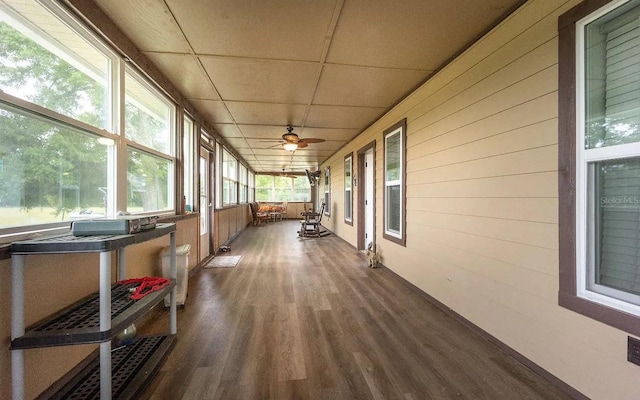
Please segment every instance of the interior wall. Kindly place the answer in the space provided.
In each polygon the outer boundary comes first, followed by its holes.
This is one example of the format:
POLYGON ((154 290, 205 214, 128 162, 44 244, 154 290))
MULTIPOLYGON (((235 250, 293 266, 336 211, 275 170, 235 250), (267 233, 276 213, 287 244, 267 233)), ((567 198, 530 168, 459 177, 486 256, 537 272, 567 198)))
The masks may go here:
POLYGON ((251 221, 251 212, 248 204, 241 204, 241 205, 215 210, 214 218, 215 218, 214 228, 216 231, 214 238, 214 253, 221 246, 226 244, 248 225, 251 221))
MULTIPOLYGON (((558 195, 557 191, 558 83, 558 16, 580 2, 532 0, 525 4, 320 167, 330 166, 334 178, 343 174, 343 156, 376 139, 376 241, 384 265, 552 374, 592 399, 640 399, 640 368, 626 361, 627 334, 558 306, 558 195), (406 248, 383 238, 382 181, 383 156, 382 131, 403 118, 407 118, 407 218, 406 248)), ((326 227, 357 246, 356 220, 353 227, 346 225, 340 215, 343 199, 342 180, 332 178, 332 216, 323 221, 326 227)))
MULTIPOLYGON (((29 326, 98 290, 99 286, 99 253, 87 253, 85 254, 57 254, 27 256, 24 270, 25 292, 25 325, 29 326)), ((75 345, 58 347, 25 350, 25 395, 27 399, 34 398, 45 389, 57 380, 95 349, 98 345, 75 345)), ((0 260, 0 399, 11 399, 11 355, 10 346, 11 312, 11 259, 0 260)), ((169 244, 169 234, 161 238, 135 245, 126 247, 126 278, 146 276, 162 275, 159 252, 169 244)), ((176 222, 176 245, 190 243, 194 253, 197 249, 198 231, 198 218, 188 218, 176 222)), ((116 281, 116 253, 112 251, 112 279, 116 281)), ((198 257, 189 257, 189 268, 195 267, 198 257)))

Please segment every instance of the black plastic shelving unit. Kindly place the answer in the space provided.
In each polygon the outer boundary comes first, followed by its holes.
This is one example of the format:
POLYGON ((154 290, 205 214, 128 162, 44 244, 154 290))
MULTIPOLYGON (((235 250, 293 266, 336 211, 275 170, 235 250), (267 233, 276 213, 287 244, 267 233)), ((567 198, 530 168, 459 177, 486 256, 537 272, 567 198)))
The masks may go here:
POLYGON ((111 290, 112 305, 111 310, 112 328, 101 332, 99 322, 99 294, 95 293, 28 328, 26 334, 11 341, 11 349, 22 349, 69 345, 81 343, 96 343, 111 339, 121 332, 165 297, 176 284, 173 280, 170 285, 158 291, 153 292, 137 301, 131 299, 129 288, 134 288, 137 284, 113 284, 111 290))
POLYGON ((124 235, 82 236, 64 235, 38 238, 16 242, 11 244, 12 266, 12 330, 11 335, 13 400, 24 400, 24 349, 91 343, 99 343, 101 347, 56 383, 42 393, 39 398, 52 399, 132 399, 139 395, 171 350, 177 331, 175 296, 176 277, 175 258, 175 224, 159 224, 153 229, 134 234, 124 235), (42 254, 87 253, 100 252, 100 287, 98 291, 33 325, 24 329, 24 265, 26 256, 42 254), (119 258, 119 275, 122 279, 125 275, 124 256, 126 247, 161 237, 170 233, 170 244, 172 251, 170 284, 137 300, 132 300, 130 291, 137 283, 113 283, 111 276, 111 254, 114 250, 119 258), (170 309, 170 332, 166 335, 137 338, 132 344, 112 349, 112 339, 162 300, 169 294, 173 294, 170 309))

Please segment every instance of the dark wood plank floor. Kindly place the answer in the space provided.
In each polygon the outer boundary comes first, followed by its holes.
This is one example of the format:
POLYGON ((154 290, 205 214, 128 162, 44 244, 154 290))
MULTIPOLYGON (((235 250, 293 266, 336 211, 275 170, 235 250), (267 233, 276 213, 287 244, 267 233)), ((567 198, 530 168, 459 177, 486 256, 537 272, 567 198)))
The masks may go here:
MULTIPOLYGON (((430 399, 568 399, 565 394, 408 288, 385 269, 367 269, 365 258, 349 245, 333 235, 321 238, 299 239, 295 233, 300 224, 291 220, 246 229, 231 245, 232 252, 220 255, 242 255, 238 267, 204 269, 190 279, 187 306, 178 313, 178 342, 161 370, 143 395, 145 399, 399 399, 407 400, 430 399)), ((149 331, 166 329, 166 318, 159 318, 157 323, 143 328, 149 331)))

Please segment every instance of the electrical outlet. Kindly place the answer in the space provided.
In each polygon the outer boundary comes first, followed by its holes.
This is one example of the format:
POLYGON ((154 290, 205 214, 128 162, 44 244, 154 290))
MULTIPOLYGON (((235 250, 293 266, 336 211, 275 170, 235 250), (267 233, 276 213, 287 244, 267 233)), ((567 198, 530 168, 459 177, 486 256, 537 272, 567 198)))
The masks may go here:
POLYGON ((632 337, 628 337, 628 361, 635 364, 640 366, 640 340, 632 337))

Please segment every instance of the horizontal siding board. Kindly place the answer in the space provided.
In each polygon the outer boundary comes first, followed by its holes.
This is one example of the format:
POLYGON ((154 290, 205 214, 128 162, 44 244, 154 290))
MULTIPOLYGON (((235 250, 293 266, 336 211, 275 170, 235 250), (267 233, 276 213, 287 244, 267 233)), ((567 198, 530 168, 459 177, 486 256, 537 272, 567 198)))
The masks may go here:
POLYGON ((543 223, 557 223, 558 213, 558 202, 556 198, 465 198, 411 198, 407 200, 407 208, 408 212, 419 211, 428 211, 436 213, 497 219, 505 219, 543 223))
MULTIPOLYGON (((557 119, 551 119, 511 130, 490 135, 491 131, 487 132, 488 136, 458 145, 453 139, 449 147, 442 150, 426 154, 413 158, 407 169, 409 173, 436 167, 516 152, 530 148, 542 147, 557 144, 557 135, 554 131, 557 127, 557 119)), ((445 135, 440 143, 445 146, 444 142, 455 135, 445 135)), ((414 148, 409 150, 409 154, 415 153, 414 148)), ((424 146, 426 150, 430 149, 424 146)))
MULTIPOLYGON (((557 263, 557 254, 554 250, 520 243, 441 228, 426 227, 418 225, 409 225, 408 230, 408 236, 413 238, 412 248, 425 246, 434 243, 461 251, 472 257, 479 257, 487 265, 501 264, 515 273, 520 270, 527 270, 526 274, 532 273, 545 275, 558 278, 557 263)), ((501 280, 498 276, 496 279, 501 280)))
POLYGON ((462 197, 507 198, 523 197, 528 198, 532 197, 557 198, 557 172, 542 172, 532 174, 485 178, 458 181, 411 185, 407 185, 407 197, 462 197))
POLYGON ((410 185, 473 179, 495 177, 507 175, 523 175, 540 172, 557 171, 557 145, 525 150, 482 159, 442 166, 407 174, 407 184, 410 185))
MULTIPOLYGON (((476 236, 495 239, 548 249, 557 250, 557 242, 558 228, 557 224, 549 224, 512 220, 505 220, 477 217, 440 214, 427 211, 425 212, 411 212, 416 218, 407 222, 407 229, 416 227, 417 231, 433 228, 464 233, 476 236)), ((414 236, 410 241, 408 237, 408 246, 420 248, 420 236, 414 236)))
POLYGON ((557 91, 557 67, 555 65, 487 97, 480 102, 474 103, 457 111, 448 118, 439 120, 427 125, 430 137, 435 137, 450 132, 478 121, 492 116, 501 114, 505 110, 544 96, 557 91))
POLYGON ((409 170, 414 159, 476 141, 493 135, 497 133, 507 132, 537 124, 539 122, 557 118, 557 93, 551 93, 521 104, 511 107, 478 121, 460 128, 433 136, 427 141, 423 141, 417 145, 413 136, 407 138, 407 157, 410 163, 409 170))

